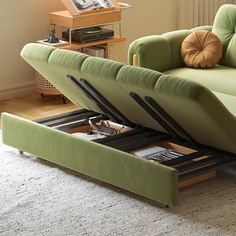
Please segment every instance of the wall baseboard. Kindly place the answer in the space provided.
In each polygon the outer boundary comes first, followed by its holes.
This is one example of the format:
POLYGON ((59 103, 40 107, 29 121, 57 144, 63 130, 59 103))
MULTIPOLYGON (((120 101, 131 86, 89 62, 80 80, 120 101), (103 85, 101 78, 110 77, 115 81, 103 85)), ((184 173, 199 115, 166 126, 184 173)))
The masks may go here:
POLYGON ((35 87, 35 83, 31 83, 26 85, 13 88, 2 90, 0 90, 0 100, 6 100, 11 98, 18 97, 32 93, 32 91, 33 91, 35 87))

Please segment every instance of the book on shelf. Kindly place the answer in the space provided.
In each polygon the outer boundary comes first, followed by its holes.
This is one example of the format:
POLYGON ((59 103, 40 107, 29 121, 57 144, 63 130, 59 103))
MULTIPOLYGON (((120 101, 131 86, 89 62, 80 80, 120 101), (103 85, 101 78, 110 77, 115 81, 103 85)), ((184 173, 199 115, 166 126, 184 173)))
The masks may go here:
POLYGON ((105 49, 97 46, 90 46, 92 47, 87 47, 83 48, 83 53, 90 55, 90 56, 99 57, 105 58, 105 49))

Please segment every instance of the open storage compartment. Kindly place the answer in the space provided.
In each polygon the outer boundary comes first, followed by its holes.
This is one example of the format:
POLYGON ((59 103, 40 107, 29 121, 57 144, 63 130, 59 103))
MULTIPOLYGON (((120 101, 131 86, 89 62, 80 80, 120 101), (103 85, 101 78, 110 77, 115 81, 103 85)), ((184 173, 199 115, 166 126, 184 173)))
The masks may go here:
POLYGON ((181 188, 215 177, 216 173, 216 168, 231 162, 233 160, 228 157, 222 159, 222 156, 213 155, 208 149, 197 150, 197 148, 190 145, 184 146, 180 144, 180 140, 176 140, 167 134, 142 127, 134 126, 129 127, 112 121, 107 116, 85 110, 81 110, 75 112, 63 114, 61 115, 38 120, 36 122, 47 126, 70 134, 74 136, 113 148, 134 155, 135 157, 170 167, 176 170, 178 174, 178 188, 181 188))
POLYGON ((211 178, 215 176, 215 168, 219 158, 214 157, 206 152, 187 147, 184 147, 175 142, 169 135, 149 129, 141 127, 129 127, 110 121, 108 117, 92 112, 84 110, 73 112, 38 120, 36 122, 47 126, 70 134, 83 139, 88 140, 125 152, 130 153, 139 158, 142 158, 146 160, 156 162, 163 165, 168 166, 174 169, 178 172, 178 187, 180 188, 211 178))
POLYGON ((145 97, 145 101, 137 94, 130 91, 130 96, 151 116, 168 131, 168 134, 139 126, 133 124, 87 81, 82 79, 77 80, 70 76, 66 78, 72 83, 95 104, 105 114, 101 114, 85 109, 42 119, 32 122, 6 113, 2 114, 3 130, 3 142, 18 149, 76 171, 159 202, 173 206, 178 203, 178 189, 213 177, 216 169, 235 160, 231 154, 197 144, 190 135, 175 122, 151 97, 145 97))

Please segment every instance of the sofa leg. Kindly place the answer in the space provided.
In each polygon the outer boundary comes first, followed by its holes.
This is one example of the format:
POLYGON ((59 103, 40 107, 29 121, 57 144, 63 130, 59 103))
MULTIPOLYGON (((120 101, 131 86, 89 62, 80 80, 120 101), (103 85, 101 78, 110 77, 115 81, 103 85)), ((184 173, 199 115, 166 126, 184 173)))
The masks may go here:
POLYGON ((135 54, 133 56, 133 66, 139 66, 138 56, 135 54))
POLYGON ((63 95, 61 96, 64 104, 67 104, 68 103, 68 99, 63 95))
POLYGON ((20 150, 19 149, 19 154, 22 155, 24 154, 24 151, 20 150))

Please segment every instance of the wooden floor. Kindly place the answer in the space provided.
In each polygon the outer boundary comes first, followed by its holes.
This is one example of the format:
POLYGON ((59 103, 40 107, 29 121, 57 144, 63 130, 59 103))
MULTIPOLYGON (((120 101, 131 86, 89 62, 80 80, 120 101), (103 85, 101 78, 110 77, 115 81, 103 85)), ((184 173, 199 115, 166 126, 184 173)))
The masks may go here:
POLYGON ((72 111, 80 109, 78 107, 69 102, 66 104, 64 104, 61 96, 50 96, 42 97, 38 94, 34 92, 30 93, 25 96, 20 97, 7 100, 3 101, 0 101, 0 113, 5 112, 11 113, 21 117, 33 120, 54 115, 58 114, 72 111))

